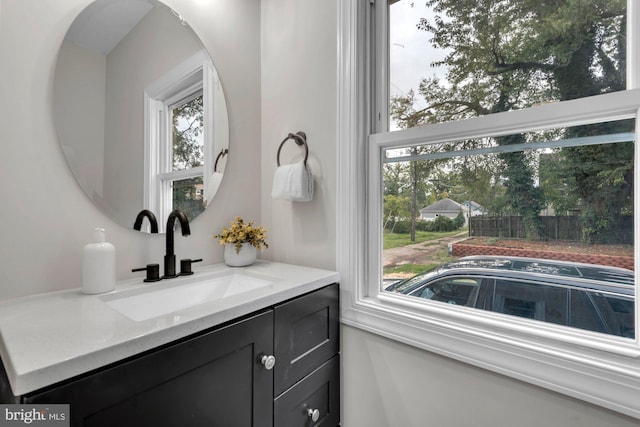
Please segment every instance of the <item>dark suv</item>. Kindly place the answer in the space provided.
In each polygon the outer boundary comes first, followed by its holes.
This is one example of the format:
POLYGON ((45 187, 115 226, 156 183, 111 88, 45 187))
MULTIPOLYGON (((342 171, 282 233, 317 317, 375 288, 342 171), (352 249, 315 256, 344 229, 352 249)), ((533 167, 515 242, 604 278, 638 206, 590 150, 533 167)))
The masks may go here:
POLYGON ((384 290, 412 296, 569 326, 619 336, 635 338, 634 308, 634 272, 626 269, 597 265, 573 263, 542 259, 494 256, 470 256, 442 265, 436 269, 390 285, 384 290))

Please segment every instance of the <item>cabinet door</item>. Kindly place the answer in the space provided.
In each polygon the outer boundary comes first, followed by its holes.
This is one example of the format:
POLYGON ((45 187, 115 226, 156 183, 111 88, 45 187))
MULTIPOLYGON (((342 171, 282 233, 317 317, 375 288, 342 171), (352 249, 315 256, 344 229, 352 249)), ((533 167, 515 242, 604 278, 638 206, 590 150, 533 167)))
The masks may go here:
POLYGON ((273 354, 273 312, 269 311, 223 328, 183 341, 44 392, 26 396, 25 403, 69 403, 73 426, 181 426, 264 427, 271 426, 273 410, 272 389, 273 371, 265 369, 260 362, 261 356, 273 354))
POLYGON ((277 396, 338 353, 339 345, 339 286, 334 284, 275 307, 275 337, 274 341, 276 361, 274 377, 274 395, 277 396))
POLYGON ((340 417, 339 378, 339 357, 336 356, 277 398, 274 404, 274 425, 278 427, 338 427, 340 417))

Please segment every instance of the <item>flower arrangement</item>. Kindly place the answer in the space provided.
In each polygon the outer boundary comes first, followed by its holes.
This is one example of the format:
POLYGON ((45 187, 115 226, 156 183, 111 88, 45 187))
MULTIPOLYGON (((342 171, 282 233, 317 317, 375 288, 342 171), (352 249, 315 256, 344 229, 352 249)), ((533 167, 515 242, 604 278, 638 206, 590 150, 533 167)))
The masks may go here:
POLYGON ((242 218, 238 216, 235 221, 231 223, 230 228, 223 228, 220 234, 213 237, 218 238, 221 245, 229 243, 234 244, 236 253, 239 253, 242 247, 242 243, 249 243, 260 251, 268 247, 266 240, 266 236, 267 230, 262 226, 255 226, 253 222, 245 222, 242 218))

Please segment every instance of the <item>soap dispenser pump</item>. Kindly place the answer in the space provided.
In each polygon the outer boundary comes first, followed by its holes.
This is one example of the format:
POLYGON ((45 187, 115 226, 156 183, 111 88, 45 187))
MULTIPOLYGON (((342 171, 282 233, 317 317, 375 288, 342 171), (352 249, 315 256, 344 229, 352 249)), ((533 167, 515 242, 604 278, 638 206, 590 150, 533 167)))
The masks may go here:
POLYGON ((115 286, 116 267, 115 252, 115 247, 110 243, 106 242, 105 231, 103 228, 95 228, 94 233, 94 242, 86 245, 83 251, 82 282, 82 292, 86 294, 96 294, 108 292, 114 290, 115 286))

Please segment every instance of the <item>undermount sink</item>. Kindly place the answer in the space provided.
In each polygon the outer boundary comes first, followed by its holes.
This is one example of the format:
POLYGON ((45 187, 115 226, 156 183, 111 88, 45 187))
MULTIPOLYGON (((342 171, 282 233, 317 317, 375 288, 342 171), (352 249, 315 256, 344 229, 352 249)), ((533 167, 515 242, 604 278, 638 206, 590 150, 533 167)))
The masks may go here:
POLYGON ((240 270, 238 271, 230 269, 214 274, 210 274, 199 277, 198 275, 177 279, 157 285, 150 285, 142 289, 107 295, 100 298, 109 306, 134 321, 141 321, 161 316, 211 301, 220 300, 236 295, 255 290, 275 283, 277 279, 240 270))

